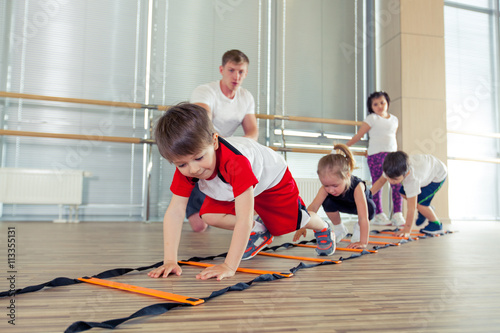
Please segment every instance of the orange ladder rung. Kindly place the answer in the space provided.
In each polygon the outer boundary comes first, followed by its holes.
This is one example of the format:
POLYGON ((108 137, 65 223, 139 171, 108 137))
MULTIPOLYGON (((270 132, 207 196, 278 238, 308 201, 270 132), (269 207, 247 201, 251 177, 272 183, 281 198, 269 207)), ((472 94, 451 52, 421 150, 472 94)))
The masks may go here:
POLYGON ((259 252, 258 255, 262 255, 276 257, 288 259, 292 259, 308 261, 321 262, 329 261, 338 264, 339 264, 343 261, 337 261, 329 259, 315 258, 308 257, 294 256, 285 255, 273 253, 263 252, 259 252))
POLYGON ((375 235, 371 235, 368 237, 373 238, 380 238, 389 239, 408 240, 409 238, 410 237, 405 237, 391 236, 375 235))
MULTIPOLYGON (((388 245, 392 244, 398 246, 400 246, 400 243, 381 242, 377 241, 368 241, 368 244, 381 245, 388 245)), ((348 239, 343 239, 342 241, 346 242, 350 242, 350 240, 348 239)))
MULTIPOLYGON (((277 274, 284 277, 292 277, 294 273, 284 273, 272 271, 243 268, 240 267, 235 270, 239 272, 263 275, 264 274, 277 274)), ((206 267, 210 267, 215 266, 215 264, 211 264, 198 262, 188 261, 184 261, 180 260, 178 264, 183 264, 195 266, 206 267)))
MULTIPOLYGON (((338 248, 337 246, 336 251, 357 252, 359 253, 365 251, 366 251, 370 253, 375 253, 379 252, 376 250, 358 249, 340 248, 338 248)), ((294 244, 295 246, 302 247, 314 248, 318 247, 316 245, 302 244, 294 244)))
POLYGON ((183 303, 187 303, 193 305, 197 305, 205 302, 203 299, 189 297, 152 289, 131 285, 117 282, 113 281, 105 280, 92 277, 83 277, 77 279, 81 281, 92 284, 109 287, 126 291, 138 293, 162 298, 183 303))
MULTIPOLYGON (((413 231, 412 231, 410 235, 414 237, 426 236, 425 234, 413 231)), ((390 234, 394 235, 395 233, 396 232, 388 231, 381 231, 378 233, 383 234, 390 234)))

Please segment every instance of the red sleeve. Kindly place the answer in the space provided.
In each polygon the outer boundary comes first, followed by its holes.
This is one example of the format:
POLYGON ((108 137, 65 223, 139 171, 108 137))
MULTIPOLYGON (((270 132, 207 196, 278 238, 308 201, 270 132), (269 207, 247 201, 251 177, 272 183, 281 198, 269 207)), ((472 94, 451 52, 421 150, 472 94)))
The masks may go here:
POLYGON ((254 186, 258 183, 258 179, 256 178, 254 174, 250 163, 246 157, 242 155, 236 155, 232 159, 227 161, 224 166, 220 166, 219 170, 221 174, 227 182, 231 185, 233 189, 233 193, 235 198, 241 194, 250 187, 254 186))
POLYGON ((173 180, 170 187, 171 192, 179 196, 185 197, 189 197, 195 185, 191 178, 189 178, 181 174, 181 172, 177 169, 176 168, 174 175, 173 180))

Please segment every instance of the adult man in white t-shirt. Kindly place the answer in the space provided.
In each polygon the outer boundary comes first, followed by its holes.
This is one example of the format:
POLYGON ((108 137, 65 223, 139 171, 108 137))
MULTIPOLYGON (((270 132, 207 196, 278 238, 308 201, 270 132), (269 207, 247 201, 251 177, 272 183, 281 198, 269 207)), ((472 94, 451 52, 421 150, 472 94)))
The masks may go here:
MULTIPOLYGON (((255 103, 252 94, 241 86, 248 73, 249 59, 244 53, 238 50, 229 50, 222 56, 222 65, 218 68, 222 76, 221 80, 198 86, 191 95, 190 102, 201 106, 206 109, 214 125, 215 130, 223 137, 229 137, 233 135, 237 128, 241 125, 244 132, 244 136, 257 140, 259 134, 255 114, 255 103)), ((199 212, 205 196, 196 186, 191 195, 186 210, 186 215, 193 230, 197 232, 202 232, 207 228, 207 224, 199 217, 199 212)))

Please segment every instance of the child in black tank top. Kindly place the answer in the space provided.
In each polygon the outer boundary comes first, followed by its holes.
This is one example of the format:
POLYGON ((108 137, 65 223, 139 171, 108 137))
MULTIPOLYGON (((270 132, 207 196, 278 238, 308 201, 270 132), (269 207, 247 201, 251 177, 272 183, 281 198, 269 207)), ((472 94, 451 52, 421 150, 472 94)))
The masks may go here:
MULTIPOLYGON (((355 166, 355 161, 352 154, 346 145, 338 144, 333 147, 338 152, 327 155, 319 160, 317 174, 323 186, 321 187, 312 203, 307 207, 308 211, 317 212, 322 205, 328 217, 332 221, 336 238, 336 242, 340 242, 347 233, 347 229, 341 220, 340 212, 345 213, 358 215, 358 222, 354 227, 353 236, 350 244, 347 248, 366 248, 368 242, 369 224, 369 220, 372 219, 375 212, 375 203, 373 202, 371 193, 364 182, 359 178, 351 174, 355 166)), ((298 240, 300 236, 306 235, 304 230, 298 230, 294 237, 294 241, 298 240)))

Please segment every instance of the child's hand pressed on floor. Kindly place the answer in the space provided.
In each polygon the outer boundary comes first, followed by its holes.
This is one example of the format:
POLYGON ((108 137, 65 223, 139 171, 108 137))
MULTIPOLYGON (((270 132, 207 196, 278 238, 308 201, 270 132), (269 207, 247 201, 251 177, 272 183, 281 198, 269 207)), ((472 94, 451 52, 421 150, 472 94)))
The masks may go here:
POLYGON ((347 246, 347 248, 352 249, 365 249, 367 246, 368 245, 361 242, 354 242, 356 243, 352 243, 347 246))
POLYGON ((205 280, 215 277, 219 281, 223 279, 223 278, 235 276, 234 275, 236 270, 234 270, 224 263, 222 264, 213 266, 205 269, 195 277, 198 279, 205 280))
POLYGON ((293 240, 295 242, 299 240, 301 236, 305 238, 307 234, 307 232, 306 228, 302 228, 298 230, 297 230, 294 235, 293 240))
POLYGON ((148 276, 153 278, 164 277, 166 278, 171 273, 175 274, 179 276, 182 274, 182 270, 180 266, 175 262, 167 262, 167 263, 161 266, 154 269, 150 272, 149 271, 148 276))
POLYGON ((400 230, 394 233, 398 237, 410 237, 411 229, 411 225, 410 227, 406 227, 406 226, 400 230))

